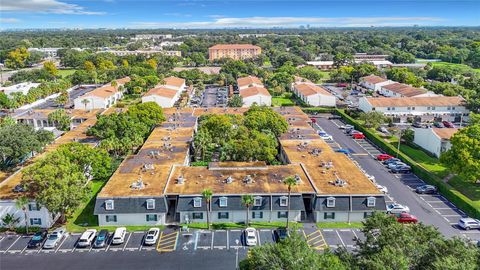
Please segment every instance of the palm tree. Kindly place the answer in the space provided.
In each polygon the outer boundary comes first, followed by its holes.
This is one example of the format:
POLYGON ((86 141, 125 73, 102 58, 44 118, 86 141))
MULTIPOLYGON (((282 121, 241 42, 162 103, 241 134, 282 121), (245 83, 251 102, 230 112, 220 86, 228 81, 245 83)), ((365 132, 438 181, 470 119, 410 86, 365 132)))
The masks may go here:
POLYGON ((25 225, 26 231, 27 236, 29 232, 28 229, 28 220, 27 211, 27 207, 29 203, 29 199, 25 196, 21 196, 23 197, 18 198, 15 203, 16 207, 22 209, 23 213, 24 212, 25 225))
POLYGON ((85 110, 87 110, 87 104, 91 102, 87 99, 84 99, 80 102, 85 106, 85 110))
POLYGON ((284 184, 287 185, 288 189, 288 198, 287 207, 288 205, 287 212, 287 220, 286 227, 288 230, 289 226, 289 220, 290 206, 290 202, 291 190, 292 186, 298 185, 296 179, 292 176, 288 176, 290 177, 286 177, 283 181, 284 184))
POLYGON ((19 218, 17 218, 12 214, 8 213, 1 219, 3 226, 7 227, 10 231, 13 231, 15 227, 16 223, 20 222, 19 221, 19 218))
POLYGON ((249 225, 249 208, 253 205, 254 201, 254 197, 251 195, 242 195, 242 203, 246 208, 246 223, 245 223, 248 228, 249 225))
POLYGON ((207 216, 207 224, 209 231, 210 229, 210 216, 209 218, 210 210, 210 204, 212 197, 213 193, 212 190, 207 188, 202 191, 202 196, 205 200, 206 204, 207 216))

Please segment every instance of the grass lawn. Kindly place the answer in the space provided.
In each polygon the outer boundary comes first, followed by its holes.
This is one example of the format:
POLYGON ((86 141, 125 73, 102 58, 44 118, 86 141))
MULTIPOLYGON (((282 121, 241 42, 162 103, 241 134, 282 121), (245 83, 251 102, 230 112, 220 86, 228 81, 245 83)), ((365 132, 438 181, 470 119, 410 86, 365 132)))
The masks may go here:
MULTIPOLYGON (((270 228, 272 229, 286 226, 286 222, 250 222, 250 223, 249 227, 258 228, 270 228)), ((211 224, 211 228, 214 229, 241 229, 246 228, 245 224, 241 223, 238 223, 227 222, 223 223, 215 223, 211 224)), ((207 223, 190 223, 189 225, 188 223, 188 228, 199 229, 207 229, 207 223)), ((289 225, 292 228, 300 228, 302 224, 294 222, 290 222, 289 225)))
POLYGON ((402 144, 401 143, 400 150, 406 154, 426 169, 430 171, 438 176, 442 178, 446 177, 449 173, 446 167, 441 164, 438 159, 430 156, 420 149, 416 149, 406 145, 402 144))
MULTIPOLYGON (((460 70, 465 71, 473 70, 479 72, 480 72, 480 68, 473 68, 469 66, 464 64, 452 63, 440 61, 441 62, 429 62, 433 65, 431 66, 446 66, 459 68, 460 70)), ((417 59, 416 62, 419 63, 428 63, 424 60, 426 59, 417 59)))
POLYGON ((272 105, 275 106, 293 106, 295 105, 295 101, 292 98, 292 93, 291 93, 287 92, 289 93, 284 93, 280 96, 272 97, 272 105))
POLYGON ((350 222, 352 223, 344 222, 323 222, 319 223, 316 223, 316 226, 321 229, 328 228, 337 228, 335 229, 342 228, 363 228, 363 224, 360 222, 350 222))
POLYGON ((474 205, 477 209, 480 209, 480 184, 475 183, 468 181, 466 181, 461 178, 457 176, 455 176, 448 181, 448 185, 449 184, 461 193, 470 199, 471 199, 474 205))
POLYGON ((330 71, 320 71, 323 76, 322 79, 322 81, 326 81, 330 79, 330 71))
POLYGON ((77 70, 74 69, 61 69, 63 70, 58 70, 58 75, 62 77, 65 77, 72 74, 77 70))

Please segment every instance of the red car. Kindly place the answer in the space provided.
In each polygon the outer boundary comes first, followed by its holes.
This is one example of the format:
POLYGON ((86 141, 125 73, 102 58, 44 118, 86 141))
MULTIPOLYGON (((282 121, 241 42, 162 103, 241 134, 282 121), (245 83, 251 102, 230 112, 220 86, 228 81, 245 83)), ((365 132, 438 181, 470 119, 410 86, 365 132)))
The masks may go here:
POLYGON ((337 83, 337 87, 347 87, 348 85, 348 83, 337 83))
POLYGON ((377 160, 382 161, 389 160, 387 159, 393 158, 391 155, 385 154, 381 154, 376 156, 377 160))
POLYGON ((352 138, 355 139, 365 139, 365 135, 361 133, 356 133, 352 135, 352 138))
POLYGON ((418 221, 418 219, 414 216, 408 213, 400 213, 400 214, 396 216, 398 222, 403 223, 417 223, 418 221))
POLYGON ((454 128, 454 126, 451 122, 445 121, 442 122, 445 127, 450 128, 454 128))
POLYGON ((317 122, 315 118, 311 118, 311 122, 314 123, 316 123, 317 122))

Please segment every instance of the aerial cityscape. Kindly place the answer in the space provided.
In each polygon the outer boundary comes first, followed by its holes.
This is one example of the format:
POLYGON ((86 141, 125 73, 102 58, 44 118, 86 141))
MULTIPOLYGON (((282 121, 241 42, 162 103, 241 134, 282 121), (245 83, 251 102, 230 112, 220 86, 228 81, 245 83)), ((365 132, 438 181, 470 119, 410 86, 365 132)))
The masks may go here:
POLYGON ((423 0, 317 1, 117 0, 93 1, 47 0, 1 0, 0 13, 0 269, 242 269, 296 270, 301 269, 443 269, 480 270, 480 15, 480 1, 423 0))

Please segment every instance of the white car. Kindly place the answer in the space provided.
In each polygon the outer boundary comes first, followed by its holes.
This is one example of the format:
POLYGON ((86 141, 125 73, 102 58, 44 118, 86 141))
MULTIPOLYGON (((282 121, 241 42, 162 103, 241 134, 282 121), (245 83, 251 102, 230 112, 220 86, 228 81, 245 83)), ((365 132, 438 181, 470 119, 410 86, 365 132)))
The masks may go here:
POLYGON ((377 184, 376 185, 377 189, 383 193, 388 193, 388 191, 387 187, 377 184))
POLYGON ((410 212, 410 210, 408 206, 406 206, 399 204, 391 204, 387 206, 387 213, 393 214, 408 213, 410 212))
POLYGON ((53 232, 49 234, 46 241, 44 242, 43 247, 45 249, 52 249, 56 247, 60 241, 65 235, 66 231, 65 232, 65 228, 58 228, 53 231, 53 232))
POLYGON ((112 244, 117 245, 124 243, 125 239, 125 238, 127 231, 125 227, 120 227, 115 230, 115 231, 112 238, 112 244))
POLYGON ((326 133, 319 133, 320 137, 324 140, 333 140, 333 137, 330 135, 326 133))
POLYGON ((253 246, 257 245, 257 236, 256 229, 250 227, 245 229, 245 244, 248 246, 253 246))
POLYGON ((83 248, 84 247, 90 247, 96 235, 97 231, 96 229, 87 229, 81 236, 77 243, 77 247, 83 248))
POLYGON ((160 230, 157 228, 153 228, 149 229, 145 237, 144 244, 147 245, 153 245, 156 243, 159 236, 160 230))
POLYGON ((402 166, 408 166, 408 165, 402 162, 394 162, 389 164, 386 166, 390 169, 392 169, 396 168, 396 167, 401 165, 402 166))
POLYGON ((459 220, 458 225, 461 228, 465 230, 474 229, 480 229, 480 220, 471 218, 463 218, 459 220))
POLYGON ((348 125, 342 125, 338 127, 341 129, 352 129, 355 127, 351 125, 346 124, 348 125))

